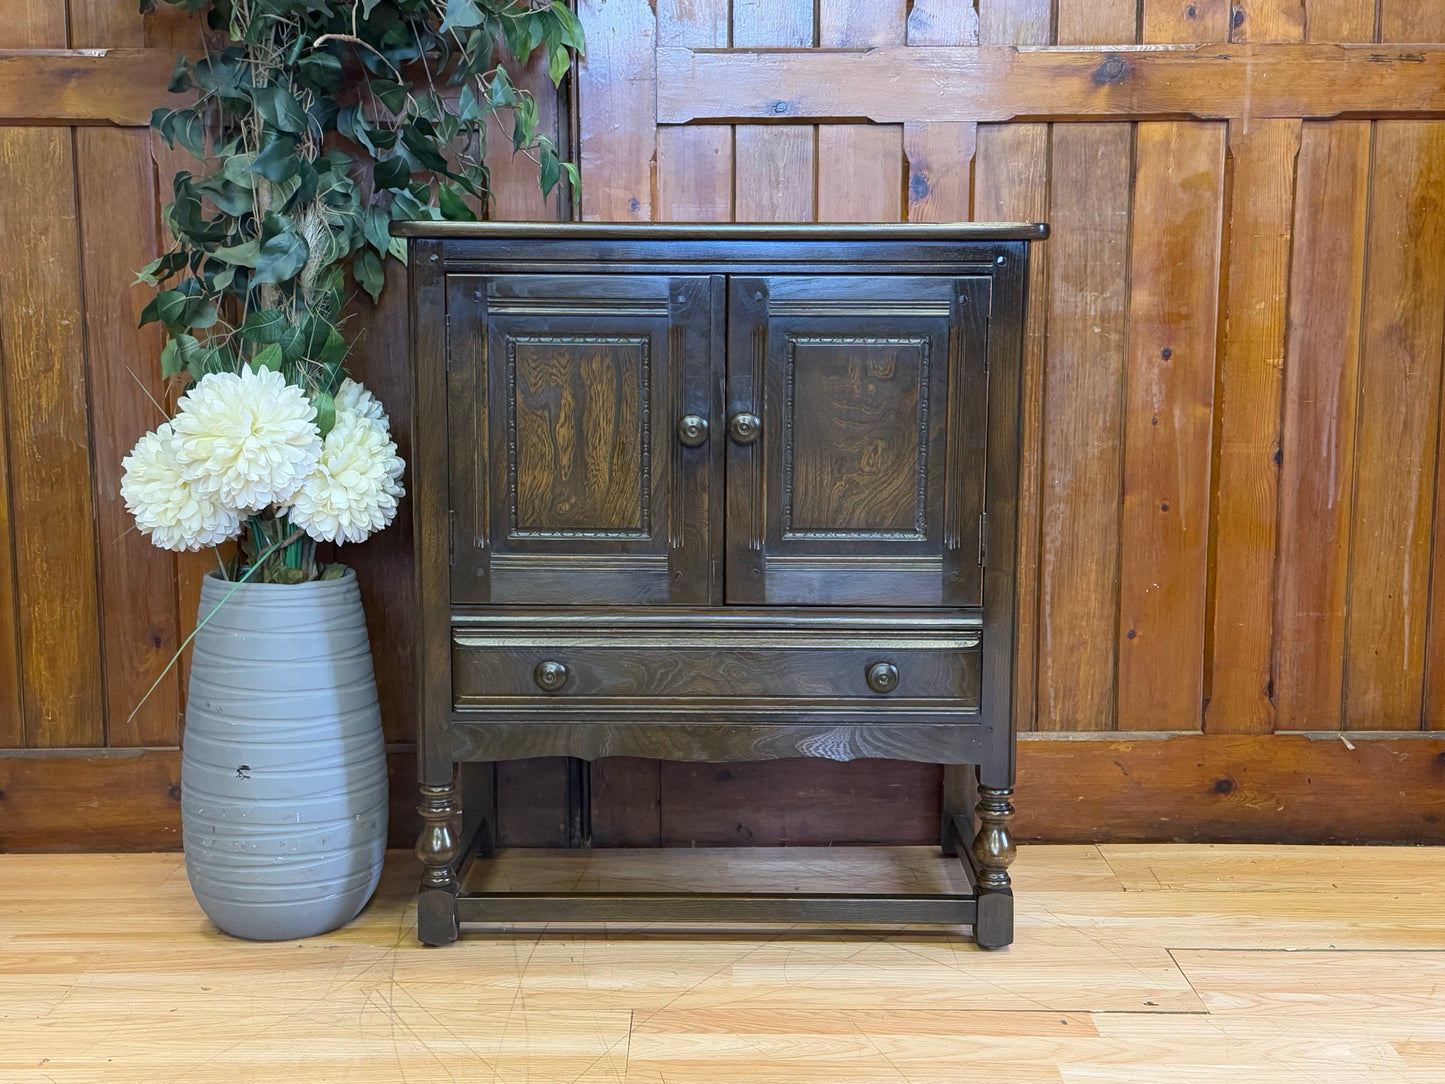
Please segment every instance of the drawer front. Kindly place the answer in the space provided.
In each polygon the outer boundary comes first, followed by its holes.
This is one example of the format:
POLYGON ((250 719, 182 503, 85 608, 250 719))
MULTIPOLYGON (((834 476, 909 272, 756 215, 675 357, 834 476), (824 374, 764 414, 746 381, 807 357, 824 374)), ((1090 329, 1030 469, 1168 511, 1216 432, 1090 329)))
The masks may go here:
POLYGON ((556 636, 525 636, 470 628, 453 634, 453 690, 456 709, 483 708, 521 699, 567 701, 760 699, 801 700, 869 699, 881 702, 946 702, 957 711, 977 711, 980 697, 980 638, 977 632, 932 636, 893 637, 882 643, 876 635, 829 632, 742 632, 685 638, 666 633, 572 632, 556 636))

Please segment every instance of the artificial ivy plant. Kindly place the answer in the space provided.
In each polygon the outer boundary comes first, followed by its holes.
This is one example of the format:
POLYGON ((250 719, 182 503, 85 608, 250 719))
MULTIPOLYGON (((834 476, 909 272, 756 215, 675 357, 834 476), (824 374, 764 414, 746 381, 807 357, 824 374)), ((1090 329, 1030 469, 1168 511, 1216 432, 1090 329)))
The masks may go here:
MULTIPOLYGON (((388 235, 393 219, 470 219, 489 202, 486 145, 500 138, 539 162, 542 193, 549 194, 566 174, 575 199, 578 174, 541 130, 534 98, 514 85, 503 62, 523 63, 544 49, 554 83, 559 83, 584 43, 578 18, 559 0, 159 0, 206 19, 209 44, 204 56, 177 59, 169 89, 193 96, 189 105, 155 110, 151 125, 170 146, 182 145, 199 161, 196 170, 177 172, 163 219, 176 240, 172 248, 141 270, 139 280, 159 289, 141 319, 165 325, 162 374, 190 383, 213 373, 273 370, 309 397, 323 439, 332 427, 349 349, 344 316, 359 287, 375 301, 384 286, 384 259, 405 259, 405 246, 388 235)), ((242 548, 258 549, 269 540, 242 535, 242 548)), ((142 0, 142 11, 152 10, 158 0, 142 0)))

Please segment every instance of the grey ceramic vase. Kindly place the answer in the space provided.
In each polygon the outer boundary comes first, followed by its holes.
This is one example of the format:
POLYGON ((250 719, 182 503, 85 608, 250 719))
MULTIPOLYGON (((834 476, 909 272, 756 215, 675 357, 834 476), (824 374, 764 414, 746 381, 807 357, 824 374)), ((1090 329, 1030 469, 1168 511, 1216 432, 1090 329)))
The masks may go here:
POLYGON ((218 928, 235 936, 257 940, 284 940, 311 936, 337 928, 355 917, 373 894, 381 872, 386 838, 388 792, 385 754, 370 650, 356 577, 349 569, 341 579, 295 585, 232 583, 211 574, 203 581, 199 617, 215 612, 194 638, 182 757, 182 819, 186 869, 197 901, 218 928))

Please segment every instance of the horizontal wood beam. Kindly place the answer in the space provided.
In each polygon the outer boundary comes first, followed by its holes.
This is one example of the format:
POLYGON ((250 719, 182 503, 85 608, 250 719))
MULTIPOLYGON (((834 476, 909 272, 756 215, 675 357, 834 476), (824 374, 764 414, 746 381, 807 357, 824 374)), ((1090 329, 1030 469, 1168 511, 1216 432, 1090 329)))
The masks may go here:
POLYGON ((1123 736, 1118 734, 1020 735, 1016 828, 1020 839, 1056 842, 1445 843, 1445 734, 1328 734, 1123 736))
POLYGON ((1422 116, 1445 114, 1445 44, 1268 44, 1102 47, 881 47, 866 51, 815 50, 725 51, 662 47, 657 52, 657 122, 867 118, 883 124, 914 120, 983 122, 1150 118, 1296 118, 1422 116))
POLYGON ((166 91, 176 54, 166 49, 98 49, 94 50, 0 50, 0 124, 36 126, 54 125, 71 126, 91 125, 146 126, 155 107, 183 101, 166 91))
MULTIPOLYGON (((1445 734, 1101 735, 1025 735, 1019 740, 1016 834, 1023 842, 1445 843, 1445 734)), ((179 848, 179 751, 156 750, 0 751, 0 851, 127 851, 179 848)), ((751 843, 772 843, 769 825, 791 818, 793 843, 827 843, 796 831, 800 789, 814 792, 810 802, 828 804, 843 765, 809 760, 726 765, 729 784, 702 788, 697 799, 707 808, 670 815, 695 819, 690 838, 701 843, 742 842, 733 828, 743 819, 755 830, 751 843)), ((391 792, 390 847, 410 847, 417 833, 414 754, 405 746, 388 752, 391 792)), ((848 815, 847 837, 900 844, 937 841, 937 824, 921 821, 898 833, 897 806, 881 807, 870 821, 866 807, 848 815)), ((937 801, 938 771, 932 765, 888 765, 893 786, 908 786, 910 778, 937 801)), ((837 818, 824 815, 819 830, 838 828, 837 818)))

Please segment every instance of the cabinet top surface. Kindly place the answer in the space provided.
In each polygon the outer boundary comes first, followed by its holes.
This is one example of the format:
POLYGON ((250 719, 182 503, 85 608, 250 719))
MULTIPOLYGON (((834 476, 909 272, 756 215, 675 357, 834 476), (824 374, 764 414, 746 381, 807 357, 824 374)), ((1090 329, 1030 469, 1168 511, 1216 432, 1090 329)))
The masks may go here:
POLYGON ((1050 228, 1044 223, 1008 222, 846 224, 842 223, 793 224, 744 224, 504 222, 460 222, 408 221, 391 223, 391 233, 401 237, 470 240, 514 240, 521 239, 742 241, 747 240, 848 241, 952 241, 956 242, 1035 241, 1046 239, 1050 228))

